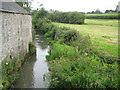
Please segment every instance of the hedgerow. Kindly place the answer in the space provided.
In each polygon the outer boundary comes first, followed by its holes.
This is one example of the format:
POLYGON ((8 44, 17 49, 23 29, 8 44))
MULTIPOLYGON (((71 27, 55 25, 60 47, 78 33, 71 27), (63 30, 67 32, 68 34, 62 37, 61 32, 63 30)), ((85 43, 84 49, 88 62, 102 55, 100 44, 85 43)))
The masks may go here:
POLYGON ((119 19, 120 18, 119 13, 109 13, 107 14, 86 14, 86 18, 89 19, 119 19))

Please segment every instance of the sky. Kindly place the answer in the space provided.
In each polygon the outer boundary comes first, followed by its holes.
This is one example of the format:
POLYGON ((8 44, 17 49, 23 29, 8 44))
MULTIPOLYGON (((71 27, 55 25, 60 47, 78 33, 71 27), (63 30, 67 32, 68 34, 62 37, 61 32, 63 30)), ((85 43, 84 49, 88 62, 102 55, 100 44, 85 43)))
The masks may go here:
POLYGON ((103 12, 105 12, 105 10, 111 10, 109 9, 115 10, 117 5, 118 5, 118 3, 120 0, 33 0, 31 6, 34 9, 40 8, 40 4, 43 4, 43 7, 47 10, 53 9, 54 10, 65 11, 63 12, 70 11, 76 11, 83 12, 87 12, 96 11, 94 10, 98 9, 103 12))

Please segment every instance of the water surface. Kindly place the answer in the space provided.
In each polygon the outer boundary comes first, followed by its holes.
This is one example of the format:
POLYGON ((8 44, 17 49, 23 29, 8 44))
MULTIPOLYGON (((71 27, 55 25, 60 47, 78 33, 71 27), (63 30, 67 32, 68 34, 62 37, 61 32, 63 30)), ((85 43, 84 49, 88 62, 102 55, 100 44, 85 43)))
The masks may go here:
POLYGON ((49 72, 48 69, 48 65, 46 61, 46 55, 50 55, 48 54, 49 48, 49 46, 46 41, 45 41, 43 36, 36 35, 35 41, 36 47, 36 55, 34 55, 24 64, 23 69, 20 75, 18 80, 16 82, 14 86, 16 88, 48 88, 49 82, 49 81, 46 77, 47 73, 49 72))

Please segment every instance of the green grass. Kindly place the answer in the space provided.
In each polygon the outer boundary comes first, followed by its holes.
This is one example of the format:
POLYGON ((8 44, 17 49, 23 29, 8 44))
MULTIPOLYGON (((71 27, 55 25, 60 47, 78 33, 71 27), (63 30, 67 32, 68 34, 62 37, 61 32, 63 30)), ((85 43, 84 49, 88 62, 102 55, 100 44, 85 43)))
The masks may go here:
POLYGON ((118 20, 105 19, 86 19, 85 22, 85 24, 92 25, 98 25, 109 26, 118 27, 118 20))
POLYGON ((86 14, 86 18, 91 18, 94 19, 92 18, 97 19, 118 19, 118 13, 107 13, 105 14, 86 14))
POLYGON ((59 26, 62 26, 74 28, 80 32, 80 33, 84 34, 88 34, 91 38, 91 40, 93 44, 97 51, 101 52, 107 55, 116 56, 114 57, 118 56, 118 33, 117 20, 105 20, 97 19, 99 20, 91 19, 86 19, 85 21, 85 25, 81 25, 69 24, 57 23, 53 23, 59 26), (109 22, 111 23, 108 23, 109 22))
POLYGON ((117 13, 108 13, 104 14, 85 14, 88 16, 115 16, 119 14, 117 13))

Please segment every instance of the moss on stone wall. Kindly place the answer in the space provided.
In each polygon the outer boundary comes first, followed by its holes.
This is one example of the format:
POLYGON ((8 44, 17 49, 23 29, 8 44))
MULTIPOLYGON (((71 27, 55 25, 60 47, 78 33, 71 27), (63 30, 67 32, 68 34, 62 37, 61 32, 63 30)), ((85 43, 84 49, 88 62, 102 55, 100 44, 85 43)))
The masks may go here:
POLYGON ((35 53, 36 49, 35 43, 34 42, 30 42, 29 45, 29 54, 31 54, 35 53))

